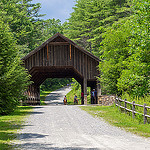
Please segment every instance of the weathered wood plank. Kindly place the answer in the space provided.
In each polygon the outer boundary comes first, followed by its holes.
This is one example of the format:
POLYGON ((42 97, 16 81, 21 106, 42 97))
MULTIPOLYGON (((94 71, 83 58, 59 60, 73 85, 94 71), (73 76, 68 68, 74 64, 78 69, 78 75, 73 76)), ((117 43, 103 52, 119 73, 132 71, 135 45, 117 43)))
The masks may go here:
POLYGON ((52 66, 54 66, 54 46, 51 46, 52 50, 51 48, 51 58, 52 66))
POLYGON ((53 45, 71 45, 67 42, 51 42, 48 44, 53 45))
POLYGON ((84 65, 85 65, 84 53, 82 53, 83 65, 84 63, 83 68, 83 74, 82 72, 84 78, 85 74, 85 69, 84 65))

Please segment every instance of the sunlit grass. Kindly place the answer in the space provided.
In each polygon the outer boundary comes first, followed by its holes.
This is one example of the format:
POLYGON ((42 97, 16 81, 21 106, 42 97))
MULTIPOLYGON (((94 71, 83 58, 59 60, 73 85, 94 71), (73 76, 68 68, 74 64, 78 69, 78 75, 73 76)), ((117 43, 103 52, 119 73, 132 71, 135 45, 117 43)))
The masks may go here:
POLYGON ((132 117, 127 115, 127 114, 122 113, 114 106, 80 106, 80 108, 86 111, 95 117, 101 117, 112 125, 125 129, 127 131, 129 131, 138 135, 146 137, 150 137, 150 125, 148 124, 146 124, 140 123, 138 119, 132 119, 132 117))
POLYGON ((53 91, 40 91, 40 100, 41 104, 40 102, 41 105, 46 105, 45 101, 45 97, 50 93, 53 91))
POLYGON ((26 115, 30 112, 32 112, 32 107, 26 106, 21 106, 11 114, 6 116, 0 116, 0 150, 11 150, 13 149, 11 143, 11 141, 15 139, 16 138, 17 130, 21 128, 24 121, 27 116, 26 115))
MULTIPOLYGON (((72 90, 68 93, 67 93, 66 97, 67 95, 67 99, 68 105, 74 105, 74 101, 73 103, 75 94, 77 95, 77 98, 79 101, 78 105, 81 105, 81 90, 80 89, 75 91, 73 90, 72 90)), ((87 104, 90 104, 90 90, 88 87, 88 93, 87 100, 87 104)))

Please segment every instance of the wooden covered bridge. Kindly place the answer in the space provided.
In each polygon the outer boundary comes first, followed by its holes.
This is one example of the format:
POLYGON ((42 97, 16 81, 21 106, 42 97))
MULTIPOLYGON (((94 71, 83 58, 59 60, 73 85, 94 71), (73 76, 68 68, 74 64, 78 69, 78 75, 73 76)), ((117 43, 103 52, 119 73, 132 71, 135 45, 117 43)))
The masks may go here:
POLYGON ((80 47, 72 41, 61 34, 57 33, 52 37, 50 38, 40 46, 31 52, 23 58, 24 63, 26 68, 31 76, 31 79, 33 82, 29 87, 26 93, 28 96, 27 104, 39 104, 40 102, 40 85, 48 78, 74 78, 81 84, 81 88, 84 94, 84 104, 87 104, 87 87, 91 87, 91 89, 97 89, 97 93, 98 97, 101 94, 100 85, 98 84, 97 77, 99 75, 98 66, 100 59, 95 56, 89 52, 80 47))

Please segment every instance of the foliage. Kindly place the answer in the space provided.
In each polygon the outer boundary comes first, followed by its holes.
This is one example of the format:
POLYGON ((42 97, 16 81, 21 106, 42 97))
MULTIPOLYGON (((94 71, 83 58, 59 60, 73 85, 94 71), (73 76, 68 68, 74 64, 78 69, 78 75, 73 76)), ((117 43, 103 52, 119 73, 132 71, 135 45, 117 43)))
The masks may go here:
POLYGON ((40 5, 38 4, 30 4, 31 0, 8 0, 4 0, 0 2, 1 6, 0 4, 1 12, 4 19, 5 17, 5 22, 9 24, 10 29, 13 33, 21 52, 23 53, 27 53, 35 48, 39 42, 40 41, 39 36, 43 35, 42 34, 41 29, 42 22, 35 19, 39 16, 38 15, 37 13, 40 7, 40 5))
POLYGON ((125 92, 126 92, 133 96, 143 96, 150 93, 150 81, 149 77, 150 71, 150 61, 149 63, 150 55, 149 50, 150 46, 149 41, 149 2, 146 0, 141 0, 139 1, 134 1, 132 8, 133 15, 127 20, 125 19, 118 23, 114 23, 103 35, 103 39, 101 43, 100 51, 102 60, 99 66, 100 70, 102 74, 100 80, 102 85, 103 91, 102 89, 103 94, 116 94, 120 95, 125 92))
POLYGON ((14 110, 19 103, 19 100, 24 98, 23 94, 25 90, 29 83, 26 81, 29 79, 27 73, 22 64, 23 63, 19 60, 23 57, 29 52, 36 48, 36 47, 40 45, 52 35, 58 32, 62 32, 63 28, 59 20, 49 19, 45 21, 39 18, 43 15, 39 15, 40 3, 32 4, 32 0, 2 0, 0 3, 0 20, 1 18, 0 27, 0 44, 1 48, 0 53, 0 86, 1 84, 0 91, 0 114, 7 114, 14 110))
POLYGON ((120 97, 123 99, 128 99, 126 100, 131 102, 135 101, 135 103, 139 104, 144 105, 145 102, 149 107, 150 105, 150 95, 141 97, 136 96, 138 97, 134 97, 128 94, 129 93, 125 93, 120 97))
POLYGON ((71 79, 67 79, 63 78, 65 79, 59 78, 50 78, 46 80, 41 86, 41 91, 50 91, 48 90, 52 91, 60 88, 64 86, 65 86, 71 82, 71 79))
POLYGON ((3 18, 5 18, 5 22, 8 23, 10 28, 13 33, 15 38, 16 38, 18 47, 20 49, 22 57, 26 55, 28 53, 33 50, 38 46, 40 45, 46 40, 53 35, 58 32, 61 32, 62 34, 62 27, 60 23, 60 20, 51 19, 45 20, 40 19, 41 16, 43 16, 43 15, 39 15, 39 12, 41 5, 40 3, 34 4, 30 3, 33 1, 31 0, 4 0, 0 2, 1 13, 2 13, 3 18))
POLYGON ((150 93, 150 53, 149 28, 150 12, 149 5, 150 7, 150 2, 147 0, 138 0, 140 1, 135 0, 134 10, 135 12, 134 18, 131 24, 132 32, 132 37, 133 37, 130 42, 131 46, 131 47, 130 51, 131 55, 126 61, 126 63, 127 69, 123 70, 120 79, 118 79, 118 88, 119 90, 128 92, 130 95, 137 96, 142 96, 146 94, 150 93))
POLYGON ((130 0, 104 0, 106 1, 100 0, 92 0, 94 1, 88 0, 77 0, 74 8, 74 12, 72 13, 68 23, 66 26, 66 30, 64 31, 68 37, 74 40, 83 47, 94 54, 98 56, 102 53, 99 53, 100 42, 102 41, 102 36, 105 31, 115 22, 121 21, 120 20, 130 16, 131 14, 130 4, 130 0))
POLYGON ((101 76, 100 80, 102 87, 102 94, 119 94, 118 88, 117 85, 117 81, 120 77, 122 70, 123 70, 127 67, 126 66, 125 60, 130 56, 129 51, 130 48, 129 41, 131 37, 131 31, 129 23, 130 19, 129 21, 125 21, 125 20, 117 24, 113 24, 111 29, 107 30, 103 35, 103 40, 101 43, 102 47, 101 48, 99 48, 103 50, 103 54, 101 56, 101 60, 102 60, 99 65, 99 68, 102 73, 101 76))
POLYGON ((49 19, 44 21, 43 36, 44 34, 45 40, 46 40, 55 34, 59 32, 59 33, 63 34, 63 25, 62 27, 61 22, 58 18, 56 21, 53 17, 53 19, 49 19))
POLYGON ((11 34, 10 29, 7 23, 3 22, 6 21, 0 15, 0 86, 0 114, 7 114, 13 111, 17 106, 19 102, 19 100, 23 98, 25 89, 28 85, 29 83, 28 81, 29 77, 24 67, 21 65, 22 63, 20 59, 19 52, 17 48, 16 47, 16 42, 14 38, 12 32, 11 34))

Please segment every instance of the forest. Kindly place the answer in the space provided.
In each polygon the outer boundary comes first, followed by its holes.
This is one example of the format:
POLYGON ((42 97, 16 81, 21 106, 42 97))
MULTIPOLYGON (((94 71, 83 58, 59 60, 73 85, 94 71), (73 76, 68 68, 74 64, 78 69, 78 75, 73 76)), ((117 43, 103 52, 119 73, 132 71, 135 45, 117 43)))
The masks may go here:
MULTIPOLYGON (((41 7, 41 3, 33 4, 31 0, 1 0, 0 3, 0 113, 1 115, 10 113, 18 106, 21 99, 25 99, 24 92, 30 83, 30 76, 24 68, 21 59, 23 57, 56 33, 59 32, 74 41, 79 45, 98 57, 99 57, 101 61, 99 65, 100 74, 100 78, 99 78, 102 89, 102 94, 115 94, 121 96, 127 93, 131 96, 136 97, 140 97, 149 96, 150 92, 150 37, 149 32, 150 8, 150 4, 149 0, 76 0, 76 4, 73 8, 73 12, 65 23, 62 24, 59 19, 51 18, 47 20, 41 19, 42 15, 39 11, 41 7)), ((51 87, 49 86, 57 80, 50 79, 42 85, 43 89, 51 87)), ((58 81, 58 84, 69 82, 64 80, 58 81)))

